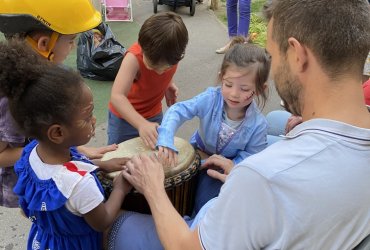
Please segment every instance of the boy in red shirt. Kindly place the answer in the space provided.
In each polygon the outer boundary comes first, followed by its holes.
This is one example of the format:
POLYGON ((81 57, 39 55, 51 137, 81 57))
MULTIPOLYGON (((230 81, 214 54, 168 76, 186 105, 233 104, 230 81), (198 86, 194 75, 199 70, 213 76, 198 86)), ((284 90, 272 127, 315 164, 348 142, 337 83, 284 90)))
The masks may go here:
POLYGON ((135 137, 140 136, 145 144, 154 149, 156 144, 158 134, 157 129, 162 119, 162 107, 161 102, 164 96, 169 107, 177 101, 178 89, 173 82, 173 76, 176 71, 178 62, 183 58, 188 40, 188 32, 180 16, 171 12, 165 12, 154 15, 145 21, 139 32, 138 42, 133 44, 128 50, 123 60, 120 68, 113 85, 109 107, 108 130, 108 144, 119 143, 135 137))

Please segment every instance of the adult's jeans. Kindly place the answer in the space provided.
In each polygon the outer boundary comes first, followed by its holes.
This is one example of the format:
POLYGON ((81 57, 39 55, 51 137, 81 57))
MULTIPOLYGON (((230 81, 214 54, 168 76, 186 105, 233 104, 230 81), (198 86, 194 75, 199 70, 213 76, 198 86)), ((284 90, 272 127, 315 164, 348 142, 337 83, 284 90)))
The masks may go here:
POLYGON ((251 12, 251 0, 227 0, 226 7, 227 7, 227 11, 228 29, 229 37, 238 36, 242 36, 247 37, 249 31, 251 12))

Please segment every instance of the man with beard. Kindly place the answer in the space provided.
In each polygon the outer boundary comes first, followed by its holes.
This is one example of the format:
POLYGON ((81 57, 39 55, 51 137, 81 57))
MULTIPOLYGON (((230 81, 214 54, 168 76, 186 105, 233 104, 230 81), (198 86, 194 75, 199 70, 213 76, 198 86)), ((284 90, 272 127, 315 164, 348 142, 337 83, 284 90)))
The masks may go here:
MULTIPOLYGON (((208 167, 218 167, 224 170, 224 174, 209 170, 209 174, 225 181, 218 198, 213 199, 200 211, 190 229, 171 204, 164 191, 162 166, 154 156, 138 156, 129 161, 124 177, 148 199, 160 242, 167 249, 352 249, 370 234, 370 116, 365 105, 361 86, 363 65, 370 46, 370 15, 367 0, 278 0, 267 10, 271 15, 268 22, 267 49, 272 57, 272 74, 279 94, 293 114, 302 116, 303 122, 287 134, 285 139, 250 157, 234 167, 229 160, 213 156, 204 165, 208 167)), ((128 227, 135 217, 141 216, 137 214, 124 220, 120 227, 128 227)), ((141 243, 149 238, 149 230, 142 228, 141 243)), ((130 241, 132 235, 125 229, 120 236, 130 241)))

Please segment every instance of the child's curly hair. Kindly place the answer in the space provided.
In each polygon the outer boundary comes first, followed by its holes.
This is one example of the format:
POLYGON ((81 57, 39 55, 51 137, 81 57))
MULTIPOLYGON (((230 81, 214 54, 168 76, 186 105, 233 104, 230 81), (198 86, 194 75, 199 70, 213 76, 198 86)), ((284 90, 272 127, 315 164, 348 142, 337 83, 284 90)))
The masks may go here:
POLYGON ((75 72, 53 64, 36 54, 26 43, 12 40, 7 42, 0 42, 0 81, 0 95, 8 97, 10 112, 20 128, 27 136, 36 138, 40 140, 44 138, 46 129, 52 124, 57 123, 69 124, 69 122, 73 116, 76 107, 79 103, 81 88, 83 81, 79 74, 75 72))

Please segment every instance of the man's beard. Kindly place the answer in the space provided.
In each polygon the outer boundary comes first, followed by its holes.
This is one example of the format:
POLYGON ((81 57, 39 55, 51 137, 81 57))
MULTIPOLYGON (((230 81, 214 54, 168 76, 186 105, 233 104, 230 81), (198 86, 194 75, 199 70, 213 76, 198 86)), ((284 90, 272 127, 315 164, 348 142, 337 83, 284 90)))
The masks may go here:
POLYGON ((289 112, 297 116, 301 116, 302 110, 302 104, 300 100, 302 96, 303 91, 302 86, 297 77, 292 75, 289 66, 286 61, 283 61, 281 65, 279 65, 277 71, 274 75, 275 87, 278 93, 284 104, 284 108, 289 112))

